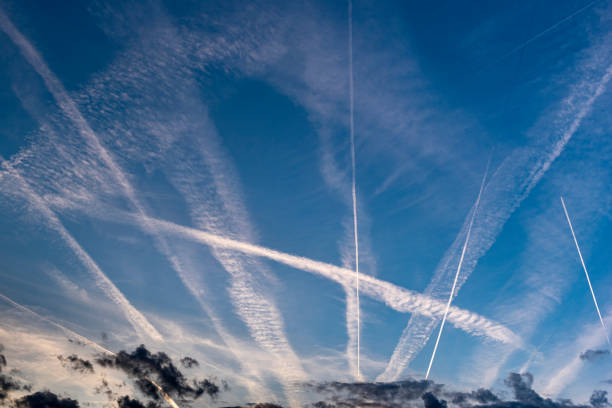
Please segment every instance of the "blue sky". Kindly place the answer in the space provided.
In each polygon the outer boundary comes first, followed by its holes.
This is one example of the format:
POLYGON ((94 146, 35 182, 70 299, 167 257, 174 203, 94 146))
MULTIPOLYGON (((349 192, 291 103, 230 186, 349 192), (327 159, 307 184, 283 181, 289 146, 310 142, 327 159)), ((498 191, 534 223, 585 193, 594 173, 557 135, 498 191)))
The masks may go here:
POLYGON ((295 385, 309 381, 356 381, 358 336, 362 381, 392 381, 425 375, 468 231, 469 236, 452 304, 431 371, 431 379, 460 388, 501 387, 508 372, 530 371, 539 394, 585 402, 594 388, 610 389, 609 357, 593 361, 579 359, 581 352, 608 348, 559 198, 564 196, 605 322, 612 326, 610 256, 612 193, 610 121, 612 61, 611 11, 603 1, 426 3, 354 1, 352 5, 355 167, 360 273, 364 279, 359 298, 360 331, 357 322, 350 129, 348 8, 346 2, 63 2, 60 6, 37 2, 1 1, 0 6, 0 126, 1 294, 35 312, 38 316, 1 301, 0 338, 6 356, 32 383, 67 390, 95 403, 88 380, 78 386, 54 356, 74 347, 50 320, 115 351, 143 344, 174 356, 191 355, 201 361, 200 373, 224 379, 233 385, 220 403, 241 403, 272 394, 278 401, 296 405, 304 397, 295 385), (485 180, 479 205, 475 205, 483 176, 485 180))

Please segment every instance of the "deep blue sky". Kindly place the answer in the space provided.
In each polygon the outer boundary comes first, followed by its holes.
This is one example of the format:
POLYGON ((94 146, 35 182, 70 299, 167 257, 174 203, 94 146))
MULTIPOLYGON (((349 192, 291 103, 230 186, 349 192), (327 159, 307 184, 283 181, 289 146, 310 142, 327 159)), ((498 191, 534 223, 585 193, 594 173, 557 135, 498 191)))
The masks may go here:
MULTIPOLYGON (((349 63, 347 3, 343 2, 73 2, 1 1, 0 6, 0 153, 5 161, 0 174, 1 294, 116 351, 143 343, 176 356, 189 353, 205 363, 199 369, 235 384, 226 402, 257 399, 251 380, 284 401, 293 399, 292 381, 355 380, 355 291, 351 274, 343 284, 295 265, 197 241, 177 226, 195 230, 354 270, 349 123, 349 63)), ((564 195, 604 319, 612 326, 610 255, 612 193, 609 77, 612 73, 611 12, 604 1, 551 2, 353 2, 353 53, 356 184, 361 273, 425 296, 423 304, 411 304, 413 314, 389 306, 390 293, 360 295, 362 379, 386 381, 425 376, 442 316, 431 305, 447 302, 472 214, 476 210, 454 301, 460 317, 474 312, 523 341, 504 341, 474 322, 447 321, 430 378, 459 387, 501 387, 507 372, 525 370, 534 374, 534 389, 545 395, 585 401, 593 388, 609 389, 609 360, 583 361, 578 357, 583 351, 608 348, 559 199, 564 195), (475 206, 482 177, 486 181, 479 206, 475 206)), ((69 346, 57 328, 2 302, 0 340, 8 357, 36 384, 54 386, 87 395, 87 383, 78 388, 51 354, 69 346)))

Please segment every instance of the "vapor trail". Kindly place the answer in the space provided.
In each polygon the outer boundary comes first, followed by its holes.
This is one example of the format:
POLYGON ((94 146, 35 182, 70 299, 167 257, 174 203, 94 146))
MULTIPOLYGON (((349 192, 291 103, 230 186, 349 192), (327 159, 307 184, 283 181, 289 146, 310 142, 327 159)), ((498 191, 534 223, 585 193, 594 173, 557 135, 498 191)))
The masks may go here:
POLYGON ((79 341, 91 345, 99 351, 110 354, 114 354, 113 352, 83 336, 50 319, 43 316, 35 312, 27 307, 20 304, 16 302, 10 298, 0 293, 0 297, 8 303, 20 310, 33 315, 39 319, 44 321, 58 328, 63 331, 70 336, 75 337, 79 341))
MULTIPOLYGON (((73 99, 69 95, 60 81, 49 68, 39 53, 12 23, 0 7, 0 27, 11 39, 20 50, 25 58, 39 75, 63 112, 71 120, 87 143, 91 146, 110 170, 113 176, 117 181, 130 201, 134 206, 139 214, 146 215, 143 207, 138 200, 133 189, 126 176, 107 150, 101 143, 98 137, 82 115, 73 99)), ((36 201, 36 205, 46 214, 50 221, 81 259, 98 277, 98 283, 110 288, 111 297, 126 308, 131 307, 123 296, 66 230, 56 216, 47 208, 45 203, 31 189, 26 188, 31 191, 28 195, 36 201)), ((162 340, 161 336, 145 318, 134 309, 129 311, 128 319, 142 328, 155 340, 162 340)), ((145 225, 145 229, 156 237, 160 245, 165 251, 164 255, 168 255, 167 245, 150 227, 145 225)), ((22 183, 28 184, 22 178, 22 183)))
MULTIPOLYGON (((109 152, 104 146, 60 81, 49 68, 39 53, 32 45, 18 30, 0 8, 0 27, 19 48, 25 58, 42 78, 46 86, 67 118, 71 121, 90 147, 110 170, 111 174, 140 217, 140 227, 153 238, 158 250, 166 257, 172 268, 202 306, 203 304, 190 279, 179 258, 173 254, 167 241, 148 220, 144 205, 140 202, 128 178, 109 152)), ((299 374, 295 381, 301 381, 305 379, 298 360, 281 330, 280 314, 271 302, 257 294, 249 287, 248 278, 240 270, 243 262, 236 259, 230 259, 222 253, 214 253, 216 257, 233 277, 233 294, 239 309, 257 341, 269 351, 275 348, 285 351, 283 366, 298 367, 299 374)), ((223 330, 210 307, 206 311, 215 323, 215 328, 225 341, 231 342, 228 333, 223 330)), ((284 377, 288 377, 288 373, 284 373, 284 377)))
POLYGON ((568 213, 563 197, 560 197, 564 212, 576 247, 588 284, 594 303, 600 322, 604 331, 605 336, 609 347, 612 348, 609 337, 607 329, 600 311, 596 297, 593 289, 587 269, 574 231, 573 226, 568 213))
POLYGON ((27 201, 43 214, 47 221, 48 226, 55 230, 59 234, 86 269, 90 272, 99 288, 118 306, 135 329, 141 333, 146 335, 156 341, 162 341, 163 339, 161 335, 145 317, 132 305, 99 267, 95 262, 76 240, 66 229, 55 213, 51 210, 40 196, 35 192, 24 178, 10 164, 0 157, 0 162, 8 174, 12 176, 17 182, 27 197, 27 201))
POLYGON ((544 35, 553 30, 565 22, 569 20, 583 12, 592 6, 600 0, 593 0, 584 6, 548 27, 542 31, 531 37, 527 40, 520 44, 490 63, 484 68, 481 71, 498 63, 502 61, 511 55, 520 50, 544 35))
MULTIPOLYGON (((353 270, 299 256, 288 254, 261 246, 224 237, 200 230, 153 218, 146 220, 152 223, 160 230, 192 241, 199 242, 211 247, 235 251, 250 255, 266 258, 292 267, 301 270, 325 277, 347 287, 353 287, 355 283, 353 270)), ((446 308, 444 303, 430 297, 395 285, 364 274, 361 278, 361 289, 367 295, 384 303, 393 309, 405 313, 413 313, 433 318, 442 317, 446 308)), ((494 340, 520 347, 525 346, 520 338, 509 329, 502 325, 477 314, 451 305, 448 312, 447 318, 454 326, 471 334, 485 336, 494 340)), ((116 212, 112 217, 116 221, 122 218, 128 222, 138 222, 139 215, 116 212)))
POLYGON ((429 375, 437 350, 441 336, 452 300, 454 296, 457 283, 469 241, 473 224, 484 188, 489 166, 487 163, 487 168, 483 177, 478 195, 474 207, 466 235, 459 262, 457 268, 452 287, 443 317, 437 337, 429 364, 426 372, 425 379, 428 379, 429 375))
MULTIPOLYGON (((557 119, 562 125, 556 125, 552 132, 560 133, 550 145, 534 145, 526 149, 519 149, 505 159, 492 175, 487 188, 487 193, 483 198, 482 211, 484 215, 483 225, 477 225, 474 230, 475 241, 468 257, 465 261, 464 272, 457 285, 458 290, 474 268, 479 258, 484 255, 493 244, 505 223, 522 202, 526 198, 562 152, 591 110, 595 102, 604 92, 608 83, 612 77, 612 65, 609 65, 598 81, 586 80, 577 84, 577 88, 566 98, 557 119)), ((393 381, 397 379, 410 362, 423 348, 428 341, 436 326, 435 321, 423 316, 413 315, 403 332, 384 372, 378 376, 377 381, 393 381)), ((458 253, 461 245, 459 234, 440 263, 433 278, 425 291, 433 297, 441 296, 445 285, 451 282, 445 279, 451 272, 449 266, 458 253)), ((601 58, 598 53, 597 62, 601 58)), ((466 218, 464 229, 468 222, 466 218)))
POLYGON ((348 4, 349 46, 349 89, 350 111, 349 119, 350 135, 351 162, 352 176, 352 199, 353 219, 355 258, 356 292, 357 338, 357 361, 356 378, 361 378, 360 365, 360 310, 359 285, 360 281, 359 266, 359 247, 358 234, 357 211, 356 184, 356 171, 355 148, 354 123, 354 95, 353 72, 353 43, 352 20, 352 0, 348 0, 348 4))
MULTIPOLYGON (((88 338, 81 335, 50 319, 45 317, 18 303, 6 296, 0 293, 0 298, 4 300, 16 308, 33 315, 38 318, 58 328, 70 336, 75 337, 78 341, 91 346, 104 353, 116 356, 116 354, 88 338)), ((162 395, 167 402, 174 408, 180 408, 174 401, 163 389, 163 388, 151 379, 147 377, 145 377, 162 395)))

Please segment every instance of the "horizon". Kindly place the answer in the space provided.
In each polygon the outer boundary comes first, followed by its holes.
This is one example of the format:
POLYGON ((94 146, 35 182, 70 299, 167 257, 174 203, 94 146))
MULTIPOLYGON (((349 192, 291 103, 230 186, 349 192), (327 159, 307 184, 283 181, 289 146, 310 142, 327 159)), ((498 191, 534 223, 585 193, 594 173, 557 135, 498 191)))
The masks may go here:
POLYGON ((573 406, 609 407, 612 310, 609 244, 612 240, 612 122, 606 110, 612 105, 612 8, 604 1, 439 3, 350 1, 162 1, 130 2, 99 0, 54 4, 0 0, 0 106, 4 120, 0 133, 0 222, 2 227, 0 295, 0 405, 32 408, 57 403, 99 406, 240 406, 269 403, 288 407, 393 406, 509 406, 513 403, 553 408, 570 399, 573 406), (159 367, 172 366, 177 378, 170 380, 159 367), (54 403, 34 400, 58 397, 54 403))

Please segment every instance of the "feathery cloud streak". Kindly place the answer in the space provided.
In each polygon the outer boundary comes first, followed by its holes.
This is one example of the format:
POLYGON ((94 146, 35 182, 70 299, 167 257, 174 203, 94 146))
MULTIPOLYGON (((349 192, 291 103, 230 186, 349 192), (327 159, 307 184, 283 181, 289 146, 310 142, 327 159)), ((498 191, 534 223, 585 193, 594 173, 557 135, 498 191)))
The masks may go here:
MULTIPOLYGON (((323 276, 340 284, 354 287, 354 271, 349 269, 302 257, 285 253, 260 246, 223 237, 203 231, 162 220, 150 218, 146 221, 153 223, 162 231, 214 247, 226 249, 265 258, 308 272, 323 276)), ((445 303, 370 276, 364 275, 361 282, 363 292, 369 296, 382 302, 395 310, 406 313, 415 313, 430 317, 441 317, 446 307, 445 303)), ((525 346, 520 338, 507 328, 475 313, 453 306, 449 310, 448 319, 454 326, 474 335, 484 336, 494 340, 520 347, 525 346)), ((138 215, 124 215, 127 222, 137 222, 138 215)))
POLYGON ((143 314, 132 305, 99 267, 96 263, 67 230, 55 213, 51 210, 40 196, 34 191, 23 177, 7 162, 0 158, 3 166, 7 174, 11 176, 17 183, 17 188, 22 191, 29 203, 44 216, 48 227, 56 231, 61 237, 94 279, 97 285, 121 310, 125 316, 132 325, 141 335, 145 335, 156 341, 162 341, 163 339, 161 335, 146 318, 143 314))
MULTIPOLYGON (((511 215, 537 184, 561 153, 590 111, 594 103, 604 91, 612 76, 612 65, 606 68, 603 75, 595 81, 585 81, 580 83, 563 102, 558 112, 561 123, 553 130, 552 135, 525 148, 518 149, 505 159, 492 176, 483 198, 482 209, 474 224, 474 241, 457 285, 457 292, 474 269, 479 258, 487 252, 511 215)), ((398 378, 410 362, 428 341, 436 325, 435 321, 422 316, 412 316, 397 345, 386 369, 377 379, 381 381, 391 381, 398 378)), ((448 295, 452 281, 452 266, 460 256, 460 247, 469 221, 467 218, 461 231, 440 263, 432 280, 425 292, 436 299, 448 295)))
POLYGON ((474 219, 479 206, 488 171, 488 165, 482 180, 479 192, 472 214, 466 235, 465 242, 463 246, 460 259, 457 268, 451 291, 436 340, 430 361, 426 372, 425 379, 428 379, 431 368, 434 360, 441 336, 454 295, 458 279, 469 242, 474 219))

